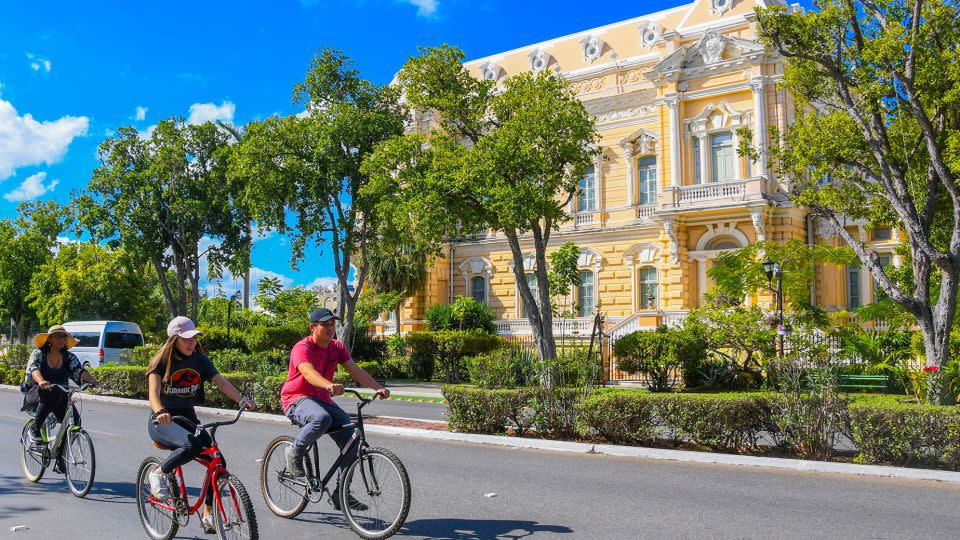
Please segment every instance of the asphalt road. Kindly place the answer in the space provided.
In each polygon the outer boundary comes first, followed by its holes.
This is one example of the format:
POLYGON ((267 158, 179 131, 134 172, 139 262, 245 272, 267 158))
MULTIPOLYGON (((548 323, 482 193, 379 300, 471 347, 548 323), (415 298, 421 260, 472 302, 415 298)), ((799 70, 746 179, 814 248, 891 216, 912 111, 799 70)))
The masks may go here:
MULTIPOLYGON (((406 463, 413 485, 413 503, 408 521, 398 537, 460 539, 587 538, 956 538, 960 525, 960 487, 946 484, 722 466, 544 452, 371 434, 371 443, 392 449, 406 463)), ((17 456, 22 421, 17 393, 0 390, 0 538, 48 538, 113 539, 144 538, 135 507, 133 478, 143 457, 157 453, 145 435, 145 408, 87 402, 83 409, 84 424, 93 437, 98 457, 97 483, 86 500, 75 499, 68 491, 62 476, 49 472, 37 485, 24 481, 17 456), (19 524, 30 529, 11 532, 19 524)), ((257 460, 269 439, 294 430, 279 423, 243 421, 220 431, 219 438, 232 472, 240 477, 252 495, 263 539, 357 538, 327 503, 312 505, 296 520, 280 519, 268 512, 259 493, 257 460)), ((195 520, 182 530, 180 538, 206 538, 195 520)), ((322 446, 332 456, 333 444, 322 446)))
MULTIPOLYGON (((416 419, 446 421, 447 411, 447 404, 390 400, 377 400, 364 408, 364 413, 377 416, 387 416, 416 419)), ((355 414, 358 401, 354 396, 339 396, 334 400, 349 413, 355 414)))

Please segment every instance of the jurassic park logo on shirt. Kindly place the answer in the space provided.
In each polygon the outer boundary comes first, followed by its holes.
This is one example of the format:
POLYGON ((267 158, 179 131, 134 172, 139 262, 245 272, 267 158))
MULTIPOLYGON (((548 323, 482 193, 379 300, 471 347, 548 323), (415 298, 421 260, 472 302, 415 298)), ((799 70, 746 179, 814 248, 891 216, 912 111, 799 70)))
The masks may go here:
POLYGON ((177 370, 171 377, 170 381, 166 386, 164 394, 172 396, 189 398, 194 397, 201 386, 202 382, 200 375, 197 371, 189 368, 177 370))

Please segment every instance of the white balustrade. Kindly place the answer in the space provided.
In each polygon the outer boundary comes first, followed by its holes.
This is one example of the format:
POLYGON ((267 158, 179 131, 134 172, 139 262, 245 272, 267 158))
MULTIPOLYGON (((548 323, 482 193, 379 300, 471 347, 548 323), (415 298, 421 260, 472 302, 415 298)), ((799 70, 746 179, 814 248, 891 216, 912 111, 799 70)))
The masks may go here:
POLYGON ((574 216, 575 220, 574 222, 576 227, 579 227, 596 224, 597 220, 597 212, 589 211, 584 212, 579 212, 574 216))
POLYGON ((745 198, 747 191, 746 189, 747 181, 742 180, 730 182, 700 184, 691 186, 684 186, 677 188, 677 196, 675 199, 675 204, 681 206, 704 201, 731 199, 741 199, 745 198))
POLYGON ((649 204, 647 205, 643 205, 636 207, 636 223, 644 223, 650 221, 654 215, 656 211, 656 204, 649 204))

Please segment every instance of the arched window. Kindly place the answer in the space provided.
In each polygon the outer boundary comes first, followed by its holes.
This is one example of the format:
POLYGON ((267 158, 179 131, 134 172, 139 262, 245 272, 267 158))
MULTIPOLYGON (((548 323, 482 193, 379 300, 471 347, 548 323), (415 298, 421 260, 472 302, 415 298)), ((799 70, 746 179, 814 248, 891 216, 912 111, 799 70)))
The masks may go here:
POLYGON ((713 239, 707 246, 707 250, 721 250, 738 249, 741 247, 737 240, 731 237, 726 236, 713 239))
POLYGON ((577 199, 577 210, 582 212, 585 211, 594 211, 596 208, 596 177, 594 167, 590 165, 587 169, 584 176, 579 180, 579 191, 577 199))
MULTIPOLYGON (((539 304, 539 296, 537 279, 534 274, 526 274, 526 280, 529 287, 532 295, 538 306, 539 304)), ((525 303, 523 305, 523 317, 525 318, 529 316, 528 310, 529 306, 525 303)))
POLYGON ((486 279, 482 276, 475 276, 471 278, 471 297, 478 302, 485 303, 487 302, 487 292, 486 279))
POLYGON ((658 272, 656 267, 642 267, 639 271, 640 309, 656 309, 658 296, 658 272))
POLYGON ((580 282, 577 291, 577 312, 579 317, 587 317, 594 314, 596 301, 595 288, 595 273, 591 270, 581 270, 579 274, 580 282))
POLYGON ((655 157, 650 156, 639 159, 638 168, 639 192, 639 197, 638 204, 651 204, 656 202, 657 198, 657 175, 656 171, 657 165, 655 157))

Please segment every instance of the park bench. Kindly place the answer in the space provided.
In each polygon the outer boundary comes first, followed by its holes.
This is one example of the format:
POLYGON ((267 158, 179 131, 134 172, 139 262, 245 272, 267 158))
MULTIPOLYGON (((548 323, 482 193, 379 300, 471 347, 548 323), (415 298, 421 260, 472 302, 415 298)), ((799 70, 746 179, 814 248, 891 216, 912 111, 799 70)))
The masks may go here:
POLYGON ((852 391, 871 390, 883 393, 887 391, 889 383, 889 377, 886 375, 857 375, 841 374, 839 377, 839 385, 841 390, 848 392, 852 391))

